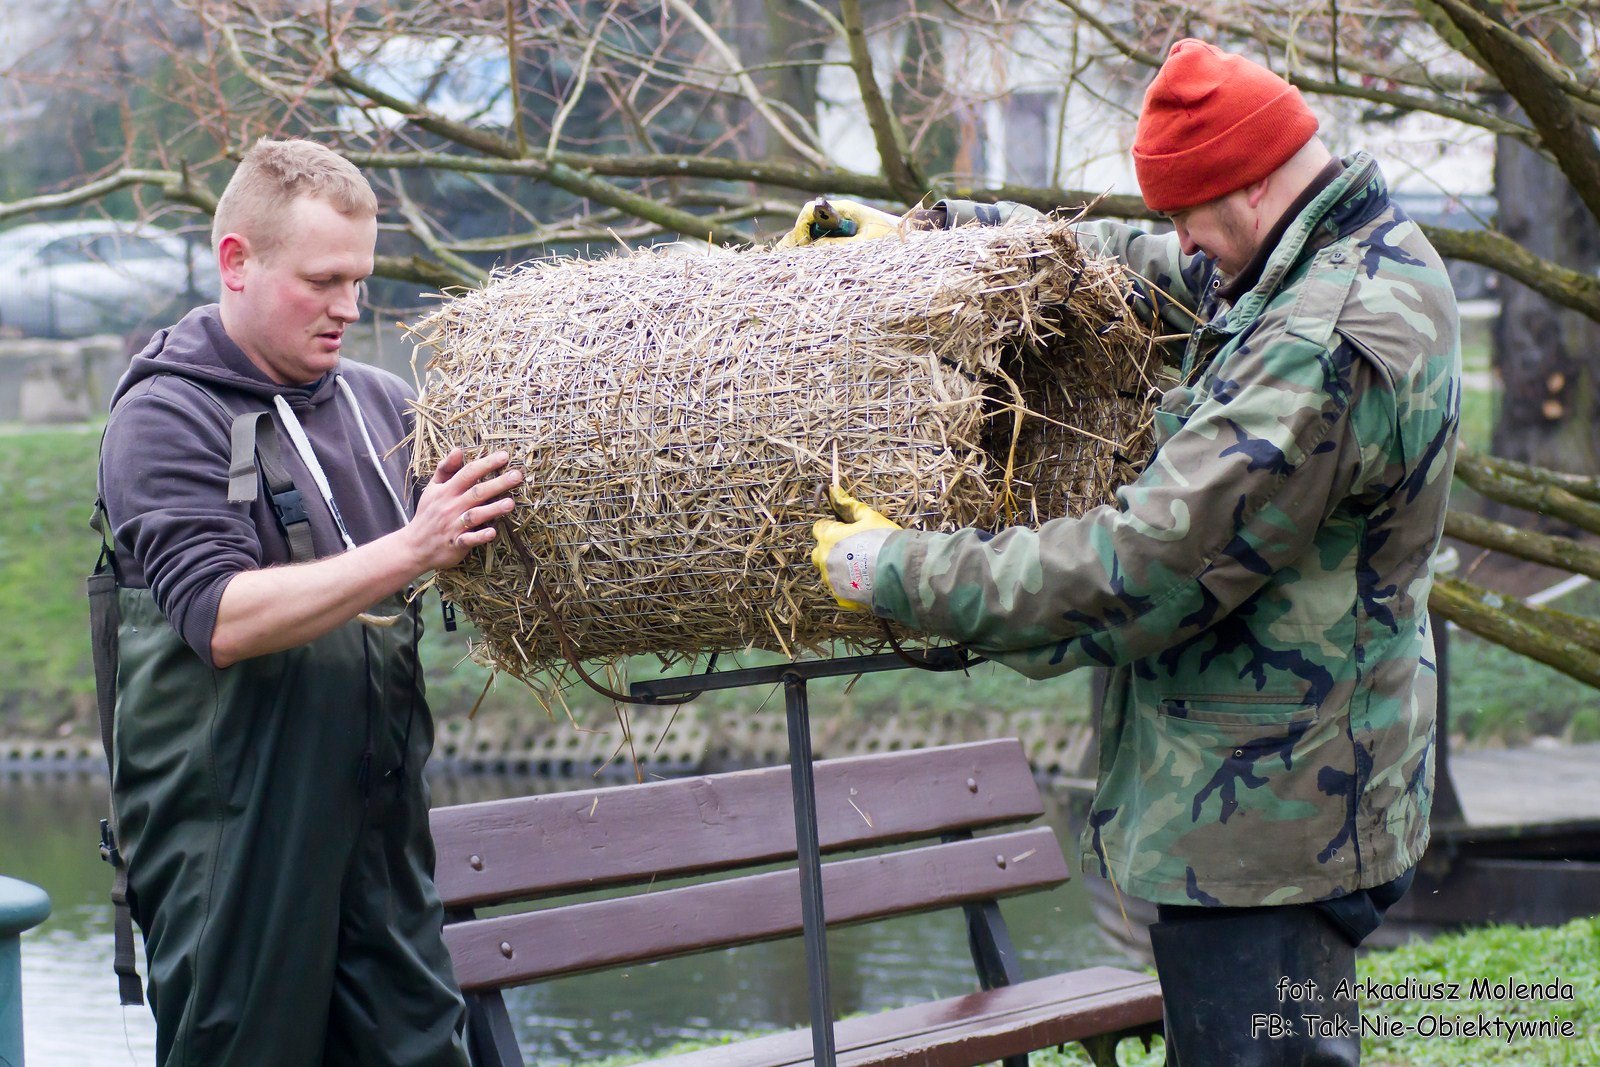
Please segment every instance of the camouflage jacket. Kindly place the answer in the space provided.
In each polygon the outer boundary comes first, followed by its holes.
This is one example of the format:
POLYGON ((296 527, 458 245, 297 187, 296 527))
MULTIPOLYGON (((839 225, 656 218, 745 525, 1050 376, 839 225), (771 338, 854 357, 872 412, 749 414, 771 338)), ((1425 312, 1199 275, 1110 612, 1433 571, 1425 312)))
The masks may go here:
MULTIPOLYGON (((965 641, 1027 675, 1041 678, 1093 663, 1117 668, 1101 714, 1098 786, 1083 838, 1083 862, 1132 895, 1157 902, 1233 906, 1311 902, 1383 883, 1417 863, 1428 839, 1436 676, 1426 606, 1452 471, 1460 386, 1457 308, 1443 263, 1417 227, 1393 204, 1373 158, 1361 153, 1289 225, 1253 289, 1226 306, 1212 260, 1181 255, 1176 238, 1109 222, 1087 223, 1080 232, 1142 277, 1130 297, 1175 323, 1188 307, 1200 315, 1183 356, 1181 381, 1158 404, 1158 448, 1142 475, 1105 506, 1032 529, 891 534, 878 558, 874 610, 909 627, 965 641)), ((1006 211, 951 202, 952 220, 1000 221, 1006 211)))

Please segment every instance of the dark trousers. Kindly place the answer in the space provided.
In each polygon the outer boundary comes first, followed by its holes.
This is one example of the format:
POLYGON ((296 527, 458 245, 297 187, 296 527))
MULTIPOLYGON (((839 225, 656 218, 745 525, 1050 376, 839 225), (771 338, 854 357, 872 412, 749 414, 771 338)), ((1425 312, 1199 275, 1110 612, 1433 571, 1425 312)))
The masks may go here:
MULTIPOLYGON (((434 858, 423 769, 432 741, 432 724, 417 679, 414 636, 408 626, 370 627, 352 621, 309 644, 213 672, 183 645, 145 590, 120 590, 122 621, 114 794, 128 866, 133 915, 144 933, 159 1067, 467 1067, 461 1035, 465 1012, 441 933, 443 910, 432 880, 434 858)), ((377 609, 396 614, 405 607, 394 597, 377 609)))
POLYGON ((1359 1014, 1353 993, 1355 948, 1381 924, 1384 914, 1408 890, 1415 871, 1409 871, 1393 881, 1332 900, 1312 904, 1243 908, 1159 905, 1159 922, 1151 928, 1151 939, 1164 996, 1168 1067, 1354 1067, 1360 1060, 1359 1014))

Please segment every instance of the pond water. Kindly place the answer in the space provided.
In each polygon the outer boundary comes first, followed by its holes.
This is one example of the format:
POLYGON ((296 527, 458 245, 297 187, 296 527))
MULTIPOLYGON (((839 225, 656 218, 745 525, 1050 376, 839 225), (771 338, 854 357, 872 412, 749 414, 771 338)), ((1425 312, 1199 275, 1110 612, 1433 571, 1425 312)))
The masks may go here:
MULTIPOLYGON (((105 787, 98 776, 0 778, 0 872, 44 887, 54 904, 51 919, 23 937, 23 997, 26 1063, 31 1067, 146 1067, 154 1063, 154 1027, 146 1007, 119 1008, 111 969, 110 870, 97 856, 98 822, 106 810, 105 787)), ((650 1053, 684 1040, 805 1025, 808 1019, 803 951, 799 938, 539 984, 507 993, 508 1006, 528 1063, 568 1064, 629 1052, 650 1053)), ((839 1014, 877 1010, 972 989, 973 979, 959 910, 833 932, 829 939, 833 997, 839 1014)), ((1002 904, 1026 977, 1101 963, 1126 965, 1129 961, 1095 925, 1086 895, 1075 880, 1051 892, 1031 894, 1002 904)), ((433 779, 435 804, 450 804, 564 788, 588 788, 592 782, 436 775, 433 779)), ((1052 805, 1047 817, 1064 841, 1067 834, 1065 810, 1052 805)))

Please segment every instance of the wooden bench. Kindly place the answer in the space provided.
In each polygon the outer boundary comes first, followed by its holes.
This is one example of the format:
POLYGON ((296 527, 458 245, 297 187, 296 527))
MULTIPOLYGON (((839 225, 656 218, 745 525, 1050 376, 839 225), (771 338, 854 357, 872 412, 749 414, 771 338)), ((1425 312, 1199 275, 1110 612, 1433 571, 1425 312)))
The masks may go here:
MULTIPOLYGON (((801 934, 802 925, 788 768, 772 768, 438 808, 432 814, 438 886, 448 912, 444 936, 469 1005, 468 1040, 474 1065, 491 1067, 523 1064, 500 991, 512 986, 801 934), (536 901, 532 909, 477 918, 477 908, 536 901), (641 889, 594 900, 594 889, 630 886, 641 889), (666 889, 668 879, 698 878, 666 889)), ((823 864, 824 903, 829 927, 945 908, 963 908, 979 987, 971 994, 846 1020, 835 1027, 840 1065, 915 1064, 926 1067, 1006 1061, 1020 1067, 1030 1051, 1077 1041, 1103 1064, 1121 1037, 1159 1032, 1162 1004, 1155 979, 1118 968, 1094 967, 1023 982, 997 899, 1066 882, 1068 867, 1053 830, 1045 825, 974 837, 972 832, 1026 823, 1043 814, 1040 794, 1018 741, 1003 740, 817 762, 815 770, 819 839, 824 854, 874 849, 869 855, 830 859, 823 864)), ((678 1067, 778 1067, 812 1060, 811 1031, 801 1029, 656 1061, 678 1067)))

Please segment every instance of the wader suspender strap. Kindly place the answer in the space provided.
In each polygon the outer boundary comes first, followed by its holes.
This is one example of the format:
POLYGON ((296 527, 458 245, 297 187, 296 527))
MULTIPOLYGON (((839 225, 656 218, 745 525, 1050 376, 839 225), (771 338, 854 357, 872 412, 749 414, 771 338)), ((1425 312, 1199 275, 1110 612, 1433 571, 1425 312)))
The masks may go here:
MULTIPOLYGON (((101 552, 93 573, 86 581, 90 603, 91 639, 101 737, 108 764, 108 782, 114 773, 114 721, 118 667, 120 614, 117 589, 120 583, 103 502, 97 498, 91 526, 101 537, 101 552)), ((120 1002, 123 1006, 144 1004, 143 990, 136 969, 131 915, 127 897, 127 869, 117 845, 115 802, 108 807, 108 817, 101 821, 100 854, 115 870, 111 895, 114 911, 114 969, 118 982, 120 1002)))
MULTIPOLYGON (((302 497, 282 461, 271 413, 263 411, 236 416, 232 422, 228 501, 251 503, 257 498, 259 480, 265 479, 275 515, 290 547, 291 563, 308 562, 315 558, 309 520, 302 497)), ((101 738, 108 765, 108 778, 114 778, 114 726, 119 660, 120 613, 117 590, 121 583, 103 501, 97 498, 91 526, 101 537, 101 554, 86 584, 91 610, 91 640, 101 738)), ((101 826, 100 854, 115 870, 111 895, 114 911, 114 965, 121 1005, 144 1004, 143 990, 136 968, 126 866, 118 846, 114 800, 101 826)))
POLYGON ((291 563, 311 562, 316 558, 304 499, 283 462, 271 413, 265 410, 235 416, 232 423, 228 499, 232 503, 251 503, 257 499, 260 480, 265 479, 273 510, 289 545, 291 563))

